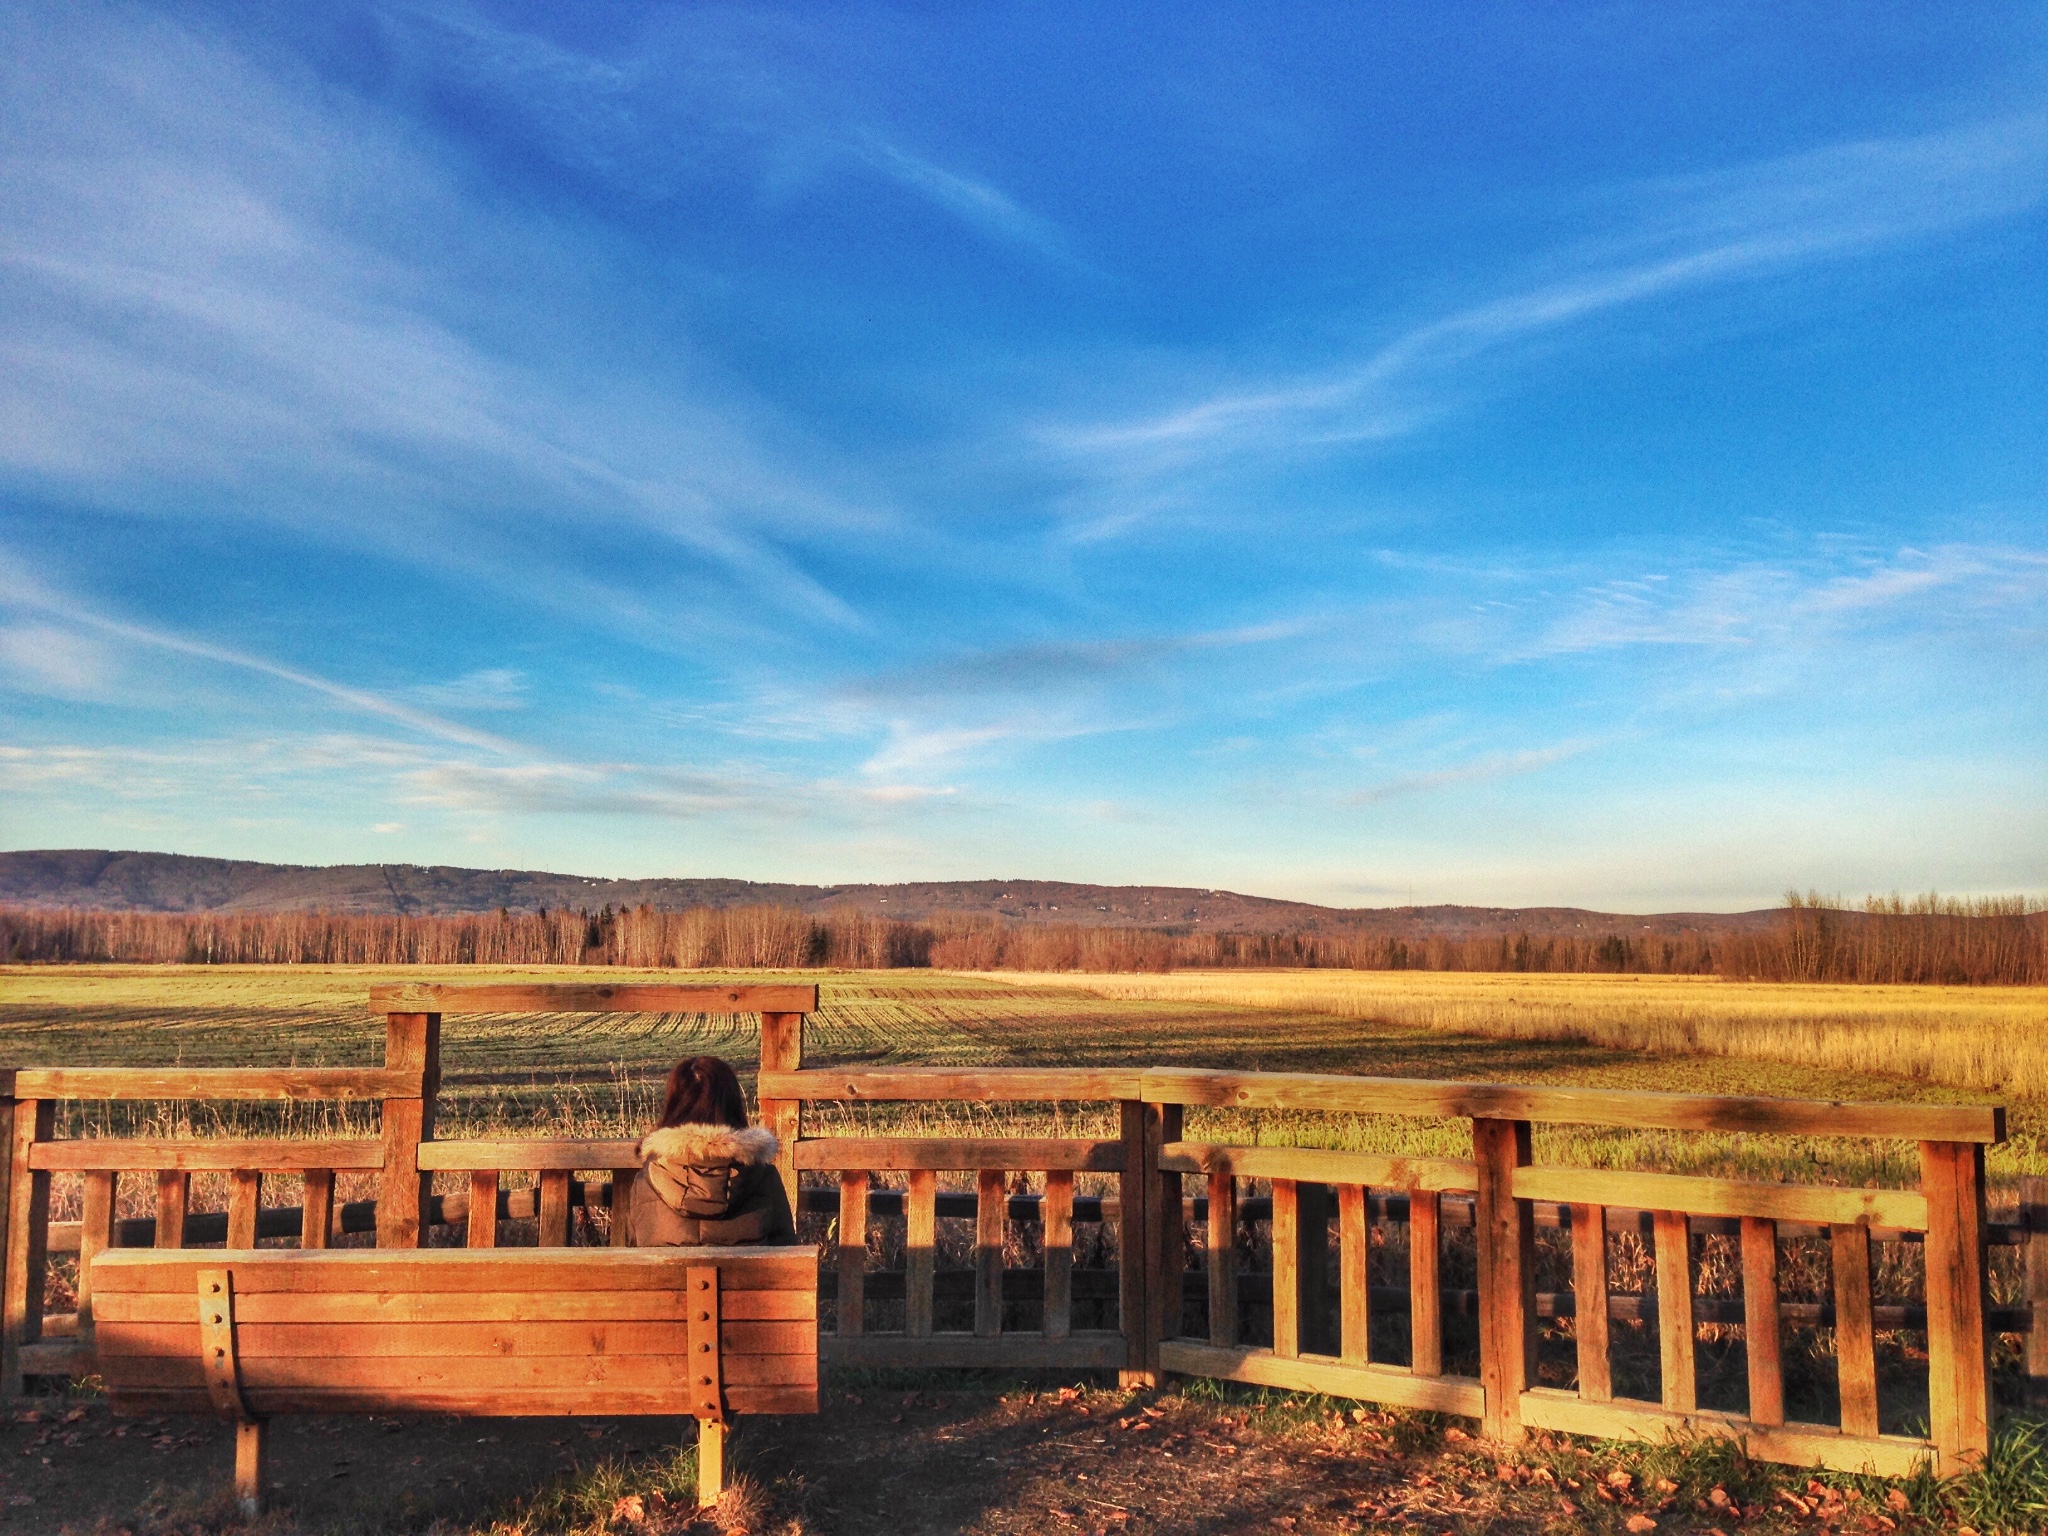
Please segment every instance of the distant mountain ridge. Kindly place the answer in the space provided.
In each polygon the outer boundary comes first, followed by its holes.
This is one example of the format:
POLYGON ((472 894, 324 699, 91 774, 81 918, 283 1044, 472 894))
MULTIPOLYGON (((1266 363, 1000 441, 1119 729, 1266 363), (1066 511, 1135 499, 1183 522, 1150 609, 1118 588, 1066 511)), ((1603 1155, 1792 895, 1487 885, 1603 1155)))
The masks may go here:
POLYGON ((1015 922, 1249 933, 1377 933, 1458 938, 1517 933, 1584 936, 1613 931, 1666 935, 1759 931, 1777 918, 1776 909, 1741 913, 1612 914, 1567 907, 1503 908, 1448 905, 1343 909, 1217 890, 1152 886, 1109 886, 1041 880, 924 882, 822 886, 713 878, 597 879, 548 872, 392 864, 298 866, 149 852, 93 850, 0 851, 0 905, 168 913, 250 913, 317 910, 341 914, 457 915, 509 910, 653 906, 668 909, 768 904, 815 913, 852 910, 908 920, 982 916, 1015 922))

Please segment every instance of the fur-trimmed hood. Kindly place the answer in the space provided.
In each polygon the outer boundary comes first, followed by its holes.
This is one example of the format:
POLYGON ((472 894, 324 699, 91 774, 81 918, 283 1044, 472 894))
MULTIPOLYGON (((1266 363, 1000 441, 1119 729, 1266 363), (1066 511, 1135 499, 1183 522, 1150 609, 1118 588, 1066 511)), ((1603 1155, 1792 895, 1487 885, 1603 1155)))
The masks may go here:
POLYGON ((659 1163, 682 1167, 729 1163, 741 1165, 766 1165, 774 1162, 780 1149, 776 1135, 766 1127, 732 1128, 715 1124, 688 1123, 653 1131, 639 1142, 638 1153, 643 1165, 659 1163))

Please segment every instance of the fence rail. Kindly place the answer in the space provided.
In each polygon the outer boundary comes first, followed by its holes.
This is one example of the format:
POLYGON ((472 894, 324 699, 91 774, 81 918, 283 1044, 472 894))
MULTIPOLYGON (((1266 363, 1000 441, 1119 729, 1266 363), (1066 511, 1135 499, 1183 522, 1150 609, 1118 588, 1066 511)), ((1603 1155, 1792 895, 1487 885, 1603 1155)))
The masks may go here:
POLYGON ((1971 1464, 1989 1445, 1988 1334, 2024 1331, 2032 1390, 2048 1402, 2048 1218, 2048 1181, 2029 1181, 2019 1222, 1991 1224, 1984 1209, 1983 1148, 2005 1136, 1998 1106, 1862 1104, 1181 1068, 805 1068, 802 1025, 818 1001, 811 986, 616 985, 376 987, 368 1005, 387 1020, 383 1067, 288 1069, 23 1068, 0 1075, 0 1194, 7 1210, 0 1278, 0 1387, 92 1366, 91 1258, 108 1247, 297 1242, 312 1249, 361 1233, 385 1247, 425 1246, 438 1229, 472 1247, 496 1246, 502 1222, 534 1222, 541 1245, 623 1240, 623 1223, 588 1219, 621 1206, 638 1166, 634 1142, 609 1139, 435 1139, 442 1014, 666 1010, 759 1015, 761 1117, 781 1138, 779 1172, 801 1216, 834 1223, 821 1274, 826 1360, 845 1365, 1114 1369, 1133 1386, 1179 1372, 1467 1415, 1505 1442, 1537 1429, 1657 1438, 1673 1430, 1739 1436, 1766 1458, 1896 1474, 1927 1458, 1945 1473, 1971 1464), (1919 1143, 1918 1190, 1841 1188, 1535 1165, 1530 1141, 1538 1122, 1883 1138, 1919 1143), (375 1138, 169 1140, 53 1137, 58 1100, 360 1100, 381 1106, 375 1138), (806 1137, 805 1106, 819 1102, 1114 1103, 1115 1138, 806 1137), (1471 1157, 1423 1157, 1187 1140, 1187 1109, 1214 1107, 1469 1120, 1471 1157), (1876 1334, 1899 1328, 1927 1333, 1929 1434, 1880 1434, 1876 1334), (1788 1423, 1781 1342, 1787 1327, 1829 1327, 1835 1333, 1840 1409, 1836 1424, 1788 1423), (1748 1411, 1716 1412, 1697 1401, 1699 1326, 1743 1328, 1748 1411), (1658 1400, 1622 1398, 1615 1389, 1613 1323, 1655 1331, 1658 1400), (1920 1299, 1876 1301, 1871 1279, 1877 1245, 1917 1244, 1927 1277, 1920 1299), (1819 1238, 1829 1245, 1829 1294, 1817 1301, 1782 1295, 1782 1243, 1819 1238), (1986 1251, 1995 1243, 2025 1248, 2025 1304, 1989 1308, 1986 1251), (1739 1255, 1740 1295, 1698 1295, 1698 1242, 1733 1238, 1739 1255), (1654 1282, 1635 1294, 1612 1289, 1609 1245, 1627 1232, 1648 1250, 1654 1282), (1538 1327, 1570 1319, 1571 1387, 1538 1382, 1538 1327), (1569 1287, 1537 1292, 1538 1230, 1569 1234, 1569 1287), (77 1255, 76 1310, 45 1310, 51 1256, 77 1255), (1408 1254, 1404 1284, 1373 1283, 1373 1254, 1399 1233, 1408 1254), (189 1210, 193 1173, 227 1174, 226 1211, 189 1210), (154 1216, 116 1219, 121 1179, 154 1183, 154 1216), (82 1180, 80 1219, 50 1222, 50 1179, 82 1180), (946 1268, 940 1223, 973 1222, 965 1266, 946 1268), (335 1201, 340 1172, 374 1175, 375 1199, 335 1201), (1471 1350, 1446 1351, 1446 1319, 1477 1323, 1476 1376, 1471 1350), (1252 1225, 1270 1231, 1270 1269, 1244 1267, 1252 1225), (901 1222, 901 1268, 877 1267, 882 1233, 901 1222), (1444 1260, 1469 1248, 1477 1280, 1448 1283, 1444 1260), (262 1204, 280 1174, 301 1184, 297 1205, 262 1204), (1249 1341, 1250 1313, 1271 1317, 1271 1343, 1249 1341))

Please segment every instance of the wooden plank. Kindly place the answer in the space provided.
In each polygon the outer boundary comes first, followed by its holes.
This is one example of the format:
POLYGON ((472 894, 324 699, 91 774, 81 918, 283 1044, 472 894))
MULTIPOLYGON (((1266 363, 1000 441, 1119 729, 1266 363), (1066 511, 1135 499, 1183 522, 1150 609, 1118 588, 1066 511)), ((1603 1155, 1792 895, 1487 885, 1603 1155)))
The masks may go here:
POLYGON ((1122 1142, 1059 1139, 891 1138, 826 1137, 798 1142, 795 1163, 799 1169, 837 1171, 904 1171, 921 1168, 949 1171, 1000 1170, 1038 1172, 1053 1170, 1122 1172, 1124 1160, 1122 1142))
POLYGON ((629 1216, 634 1182, 641 1174, 637 1165, 613 1168, 606 1198, 610 1216, 608 1242, 611 1247, 627 1247, 630 1234, 629 1216))
POLYGON ((1044 1259, 1043 1335, 1050 1340, 1065 1340, 1072 1332, 1073 1214, 1074 1174, 1068 1170, 1047 1171, 1042 1206, 1042 1244, 1044 1259))
POLYGON ((1874 1330, 1872 1314, 1871 1250, 1868 1226, 1860 1224, 1836 1225, 1831 1234, 1836 1347, 1841 1425, 1843 1433, 1864 1438, 1878 1433, 1878 1405, 1874 1330))
POLYGON ((82 1377, 94 1374, 99 1368, 92 1340, 68 1337, 41 1340, 23 1345, 20 1352, 22 1373, 28 1376, 82 1377))
POLYGON ((1480 1368, 1487 1406, 1483 1428, 1487 1438, 1515 1444, 1525 1437, 1517 1414, 1521 1395, 1529 1383, 1535 1338, 1533 1213, 1528 1203, 1513 1198, 1514 1171, 1530 1162, 1530 1126, 1527 1120, 1474 1119, 1473 1132, 1479 1187, 1475 1197, 1480 1317, 1480 1368))
POLYGON ((1162 1367, 1179 1374, 1242 1382, 1285 1390, 1322 1393, 1392 1406, 1478 1418, 1483 1411, 1483 1393, 1479 1383, 1468 1378, 1419 1376, 1393 1367, 1349 1364, 1334 1360, 1282 1357, 1271 1351, 1244 1348, 1230 1349, 1183 1339, 1163 1343, 1161 1350, 1162 1367))
MULTIPOLYGON (((373 1390, 422 1393, 482 1389, 521 1391, 576 1385, 633 1389, 666 1388, 674 1394, 670 1411, 690 1400, 685 1389, 694 1357, 682 1349, 670 1355, 584 1356, 436 1356, 324 1358, 310 1357, 243 1358, 238 1364, 244 1393, 253 1412, 264 1412, 263 1389, 373 1390)), ((101 1358, 108 1387, 173 1389, 204 1385, 205 1362, 195 1356, 116 1355, 101 1358)), ((818 1361, 812 1353, 721 1356, 721 1378, 730 1385, 770 1386, 812 1384, 817 1379, 818 1361)))
POLYGON ((1697 1407, 1697 1378, 1695 1361, 1694 1280, 1690 1230, 1684 1212, 1656 1212, 1654 1219, 1654 1235, 1662 1404, 1667 1411, 1686 1415, 1697 1407))
POLYGON ((2019 1225, 2023 1233, 2020 1242, 2023 1252, 2025 1301, 2031 1312, 2025 1339, 2026 1407, 2038 1414, 2048 1410, 2048 1177, 2032 1175, 2020 1178, 2019 1225))
POLYGON ((226 1248, 231 1249, 253 1249, 257 1246, 256 1233, 257 1218, 261 1205, 261 1174, 255 1170, 239 1169, 230 1174, 226 1248))
POLYGON ((1571 1208, 1571 1230, 1573 1250, 1574 1329, 1577 1355, 1578 1391, 1581 1397, 1592 1402, 1608 1402, 1613 1397, 1610 1360, 1609 1295, 1606 1212, 1600 1205, 1574 1204, 1571 1208))
POLYGON ((260 1421, 244 1417, 237 1420, 235 1428, 234 1484, 238 1509, 244 1518, 252 1520, 264 1514, 267 1480, 267 1427, 260 1421))
POLYGON ((807 1071, 762 1073, 756 1089, 764 1097, 813 1101, 911 1101, 960 1100, 994 1102, 1097 1102, 1140 1099, 1143 1074, 1135 1069, 955 1068, 908 1068, 877 1070, 812 1069, 807 1071))
POLYGON ((1153 1101, 1251 1108, 1302 1109, 1451 1118, 1614 1125, 1648 1128, 1875 1137, 1989 1143, 2005 1139, 2005 1109, 1998 1105, 1881 1104, 1644 1092, 1632 1090, 1446 1082, 1327 1074, 1242 1072, 1193 1069, 1152 1069, 1143 1074, 1142 1095, 1153 1101))
MULTIPOLYGON (((684 1320, 687 1304, 680 1282, 668 1289, 566 1292, 274 1292, 244 1293, 238 1300, 238 1316, 247 1325, 288 1324, 374 1325, 503 1323, 564 1324, 602 1321, 668 1323, 684 1320)), ((815 1333, 818 1300, 814 1291, 794 1290, 726 1290, 720 1310, 726 1322, 793 1322, 815 1333)), ((103 1294, 97 1298, 97 1317, 111 1323, 191 1325, 193 1320, 192 1304, 179 1292, 127 1292, 103 1294)))
POLYGON ((719 1274, 715 1265, 690 1266, 685 1291, 690 1304, 685 1323, 687 1360, 686 1383, 691 1410, 703 1424, 724 1422, 723 1384, 729 1372, 721 1349, 719 1314, 719 1274))
POLYGON ((49 1139, 54 1130, 54 1105, 48 1100, 21 1100, 15 1107, 10 1155, 4 1285, 0 1293, 0 1392, 10 1397, 21 1395, 25 1368, 22 1351, 36 1340, 40 1332, 47 1261, 49 1174, 32 1170, 29 1161, 33 1145, 49 1139))
MULTIPOLYGON (((497 1247, 499 1172, 495 1169, 480 1169, 470 1172, 466 1217, 465 1246, 470 1249, 488 1249, 497 1247)), ((614 1211, 614 1222, 621 1221, 621 1213, 614 1211)))
POLYGON ((159 1249, 179 1249, 184 1246, 186 1216, 189 1203, 190 1173, 182 1170, 162 1170, 157 1175, 157 1210, 154 1246, 159 1249))
POLYGON ((1532 1167, 1517 1170, 1513 1192, 1521 1199, 1592 1203, 1604 1206, 1807 1222, 1822 1225, 1859 1222, 1895 1229, 1925 1230, 1926 1200, 1918 1191, 1805 1186, 1650 1173, 1558 1167, 1532 1167))
POLYGON ((93 1287, 92 1261, 113 1244, 113 1225, 116 1206, 116 1175, 111 1172, 93 1172, 84 1176, 82 1198, 81 1237, 76 1285, 77 1305, 77 1326, 80 1333, 89 1336, 93 1325, 92 1303, 93 1287))
POLYGON ((1893 1436, 1864 1438, 1843 1435, 1823 1425, 1757 1426, 1746 1418, 1703 1410, 1678 1415, 1645 1405, 1585 1402, 1575 1394, 1538 1388, 1525 1393, 1521 1405, 1522 1422, 1532 1428, 1613 1440, 1638 1440, 1657 1445, 1701 1435, 1744 1441, 1749 1456, 1772 1462, 1897 1478, 1911 1476, 1929 1454, 1929 1442, 1893 1436))
POLYGON ((1271 1188, 1272 1211, 1271 1224, 1272 1278, 1271 1302, 1273 1353, 1283 1359, 1292 1359, 1300 1355, 1300 1290, 1298 1268, 1300 1260, 1299 1190, 1293 1180, 1274 1179, 1271 1188))
POLYGON ((434 1098, 438 1090, 440 1014, 436 1012, 395 1012, 388 1012, 385 1057, 387 1067, 419 1075, 419 1093, 385 1097, 380 1110, 381 1174, 377 1212, 377 1246, 383 1249, 424 1247, 428 1231, 421 1218, 430 1191, 431 1175, 419 1168, 420 1143, 432 1139, 434 1098))
POLYGON ((974 1315, 974 1332, 978 1337, 992 1338, 1002 1334, 1002 1285, 1007 1227, 1006 1216, 1007 1200, 1003 1173, 999 1169, 980 1170, 977 1181, 977 1225, 973 1259, 976 1276, 974 1315))
POLYGON ((1210 1343, 1221 1348, 1233 1348, 1239 1343, 1239 1318, 1236 1241, 1238 1224, 1236 1183, 1233 1174, 1223 1171, 1208 1174, 1207 1248, 1206 1252, 1210 1343))
MULTIPOLYGON (((13 1069, 0 1069, 0 1132, 0 1296, 7 1298, 0 1302, 0 1394, 12 1397, 23 1391, 25 1383, 21 1380, 19 1350, 26 1340, 19 1335, 26 1319, 10 1310, 12 1304, 11 1263, 16 1168, 15 1163, 17 1118, 34 1112, 19 1105, 13 1096, 15 1075, 13 1069)), ((42 1222, 43 1240, 47 1246, 49 1222, 42 1222)), ((30 1177, 24 1156, 21 1176, 30 1177)))
MULTIPOLYGON (((673 1288, 679 1284, 684 1254, 693 1263, 716 1262, 727 1290, 814 1289, 816 1252, 806 1244, 772 1248, 735 1246, 682 1249, 585 1249, 574 1253, 510 1249, 475 1251, 454 1248, 408 1251, 334 1249, 322 1252, 259 1250, 234 1256, 237 1290, 244 1298, 259 1292, 302 1293, 332 1291, 513 1291, 542 1288, 566 1292, 673 1288)), ((102 1295, 115 1291, 182 1291, 190 1288, 197 1264, 222 1261, 219 1253, 186 1252, 175 1256, 144 1250, 114 1249, 99 1258, 98 1288, 102 1295)))
POLYGON ((843 1338, 859 1337, 864 1331, 869 1176, 863 1170, 841 1174, 837 1256, 838 1285, 837 1300, 837 1335, 843 1338))
POLYGON ((636 1140, 566 1138, 562 1139, 481 1139, 425 1142, 419 1149, 419 1167, 428 1171, 521 1170, 597 1171, 638 1165, 636 1140))
POLYGON ((1226 1170, 1241 1178, 1286 1178, 1301 1182, 1405 1190, 1472 1191, 1477 1180, 1472 1162, 1461 1159, 1392 1156, 1383 1154, 1286 1147, 1251 1147, 1177 1141, 1162 1148, 1161 1167, 1174 1172, 1206 1174, 1226 1170))
POLYGON ((277 1172, 314 1168, 337 1169, 374 1169, 382 1166, 382 1146, 375 1140, 316 1141, 277 1139, 163 1140, 95 1137, 53 1141, 37 1145, 32 1155, 32 1166, 52 1171, 228 1171, 248 1169, 277 1172))
POLYGON ((832 1367, 898 1369, 1119 1369, 1127 1358, 1127 1345, 1122 1333, 1110 1331, 1077 1331, 1057 1340, 1027 1333, 1011 1333, 992 1338, 950 1333, 918 1338, 874 1332, 857 1338, 824 1336, 817 1342, 822 1363, 832 1367))
POLYGON ((1745 1347, 1747 1366, 1749 1420, 1765 1428, 1783 1425, 1785 1418, 1781 1350, 1776 1223, 1760 1218, 1744 1218, 1741 1238, 1745 1347))
POLYGON ((335 1178, 333 1169, 308 1169, 302 1175, 300 1248, 306 1250, 320 1250, 329 1247, 333 1231, 335 1178))
POLYGON ((1925 1247, 1931 1436, 1937 1447, 1936 1470, 1943 1475, 1955 1475, 1981 1463, 1989 1449, 1990 1399, 1985 1313, 1988 1307, 1984 1195, 1984 1157, 1982 1148, 1942 1141, 1921 1146, 1921 1184, 1930 1209, 1925 1247))
POLYGON ((1440 1259, 1440 1196, 1435 1192, 1412 1193, 1409 1204, 1409 1287, 1411 1330, 1411 1369, 1417 1376, 1434 1377, 1443 1374, 1440 1259))
MULTIPOLYGON (((675 1414, 678 1389, 671 1383, 647 1389, 585 1384, 535 1388, 371 1388, 269 1387, 250 1395, 255 1411, 268 1414, 297 1413, 321 1415, 434 1413, 465 1417, 612 1417, 675 1414)), ((113 1412, 123 1417, 211 1412, 204 1388, 109 1387, 113 1412)), ((758 1386, 728 1385, 725 1396, 729 1413, 817 1413, 818 1395, 816 1383, 758 1386)))
POLYGON ((815 1001, 808 1007, 795 1010, 763 1011, 760 1018, 758 1084, 760 1121, 778 1137, 777 1167, 782 1176, 791 1211, 798 1209, 800 1203, 797 1152, 803 1129, 803 1099, 777 1095, 764 1086, 771 1075, 801 1071, 805 1013, 815 1009, 815 1001))
POLYGON ((695 1470, 697 1499, 700 1508, 710 1508, 719 1503, 723 1495, 725 1475, 725 1425, 718 1419, 704 1418, 699 1420, 696 1466, 695 1470))
POLYGON ((420 1078, 417 1071, 386 1068, 257 1067, 253 1068, 191 1068, 69 1067, 21 1069, 16 1077, 19 1096, 64 1100, 372 1100, 396 1096, 420 1096, 420 1078))
POLYGON ((542 1170, 539 1177, 539 1247, 566 1247, 569 1241, 570 1177, 566 1170, 542 1170))
POLYGON ((1126 1164, 1118 1177, 1118 1242, 1119 1324, 1128 1345, 1128 1358, 1118 1380, 1123 1390, 1148 1389, 1156 1385, 1156 1372, 1149 1343, 1151 1312, 1147 1281, 1151 1265, 1148 1259, 1148 1235, 1153 1233, 1148 1205, 1153 1193, 1148 1165, 1148 1107, 1134 1095, 1119 1102, 1119 1126, 1126 1164))
POLYGON ((936 1171, 916 1169, 909 1174, 906 1243, 906 1334, 914 1338, 930 1336, 933 1330, 933 1283, 936 1235, 936 1171))
POLYGON ((1366 1217, 1365 1189, 1357 1185, 1338 1185, 1339 1232, 1340 1357, 1349 1364, 1367 1364, 1369 1333, 1369 1227, 1366 1217))
POLYGON ((815 985, 789 984, 715 986, 644 983, 597 984, 575 983, 480 985, 412 983, 371 988, 367 1010, 373 1014, 432 1012, 443 1014, 621 1012, 736 1014, 776 1012, 816 1013, 819 992, 815 985))
MULTIPOLYGON (((224 1269, 202 1269, 197 1272, 198 1351, 181 1351, 169 1364, 188 1367, 196 1352, 202 1378, 218 1415, 244 1422, 252 1416, 243 1395, 231 1271, 224 1269)), ((165 1367, 164 1360, 135 1361, 110 1350, 102 1355, 107 1375, 115 1379, 149 1376, 165 1367)))
POLYGON ((1147 1145, 1145 1157, 1149 1170, 1147 1207, 1150 1212, 1147 1285, 1148 1305, 1147 1367, 1155 1373, 1158 1343, 1181 1333, 1185 1307, 1186 1223, 1181 1172, 1164 1168, 1160 1156, 1164 1145, 1181 1141, 1184 1131, 1184 1111, 1179 1104, 1147 1106, 1147 1145))

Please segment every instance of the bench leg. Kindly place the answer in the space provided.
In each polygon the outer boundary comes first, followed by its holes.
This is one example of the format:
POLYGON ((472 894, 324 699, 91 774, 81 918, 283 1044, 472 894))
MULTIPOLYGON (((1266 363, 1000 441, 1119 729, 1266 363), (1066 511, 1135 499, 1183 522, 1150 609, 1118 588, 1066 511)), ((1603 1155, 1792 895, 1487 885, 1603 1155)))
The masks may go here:
POLYGON ((235 1452, 235 1486, 238 1506, 245 1517, 255 1517, 263 1512, 265 1469, 265 1426, 259 1421, 243 1420, 236 1423, 235 1452))
POLYGON ((718 1502, 723 1490, 724 1459, 726 1427, 721 1421, 699 1420, 699 1433, 697 1467, 697 1494, 700 1507, 708 1507, 718 1502))

